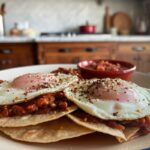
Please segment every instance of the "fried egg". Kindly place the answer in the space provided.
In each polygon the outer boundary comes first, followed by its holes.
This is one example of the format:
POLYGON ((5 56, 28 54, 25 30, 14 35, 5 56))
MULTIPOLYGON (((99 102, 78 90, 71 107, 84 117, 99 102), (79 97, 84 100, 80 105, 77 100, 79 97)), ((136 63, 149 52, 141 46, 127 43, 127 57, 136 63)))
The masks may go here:
POLYGON ((78 82, 71 85, 65 89, 65 94, 66 96, 83 110, 88 113, 99 118, 106 120, 131 120, 141 118, 145 116, 150 115, 150 90, 139 86, 134 83, 126 81, 119 79, 113 79, 108 78, 104 79, 100 79, 84 80, 78 82))
POLYGON ((55 93, 61 91, 69 85, 78 80, 78 77, 71 75, 62 74, 44 73, 34 73, 30 74, 25 74, 16 78, 12 81, 1 81, 0 84, 0 105, 7 105, 21 102, 26 100, 26 101, 34 98, 43 94, 50 93, 55 93))

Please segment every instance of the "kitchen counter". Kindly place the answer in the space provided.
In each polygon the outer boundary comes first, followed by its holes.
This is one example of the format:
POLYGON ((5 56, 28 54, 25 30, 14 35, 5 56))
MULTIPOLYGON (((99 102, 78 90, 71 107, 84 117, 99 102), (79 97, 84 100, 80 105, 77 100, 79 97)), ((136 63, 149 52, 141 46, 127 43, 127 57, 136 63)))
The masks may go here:
POLYGON ((3 37, 1 35, 0 39, 0 43, 25 43, 32 42, 35 40, 33 38, 25 37, 13 37, 9 36, 3 37))
POLYGON ((120 36, 104 35, 75 35, 77 36, 69 37, 59 37, 55 36, 47 37, 37 37, 33 38, 25 37, 8 37, 10 36, 4 37, 0 37, 0 43, 19 43, 36 42, 93 42, 91 41, 96 42, 150 42, 150 35, 148 36, 120 36))
POLYGON ((78 35, 74 37, 39 37, 35 38, 35 41, 38 42, 93 42, 91 41, 96 42, 150 42, 150 36, 120 36, 104 35, 78 35))

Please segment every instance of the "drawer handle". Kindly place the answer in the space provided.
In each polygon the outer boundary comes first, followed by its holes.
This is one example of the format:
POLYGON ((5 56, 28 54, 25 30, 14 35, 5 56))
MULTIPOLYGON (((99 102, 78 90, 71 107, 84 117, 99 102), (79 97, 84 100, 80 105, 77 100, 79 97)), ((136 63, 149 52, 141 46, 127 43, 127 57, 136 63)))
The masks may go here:
POLYGON ((140 52, 146 50, 146 48, 141 46, 142 47, 138 46, 140 47, 133 47, 132 50, 138 52, 140 52))
POLYGON ((10 49, 0 49, 0 53, 3 54, 12 54, 13 51, 10 49))
POLYGON ((136 56, 138 57, 134 57, 133 60, 137 61, 141 61, 142 60, 140 56, 136 56))
POLYGON ((69 48, 61 48, 57 50, 59 51, 57 52, 63 53, 70 52, 72 50, 69 48))
POLYGON ((72 61, 72 63, 78 63, 80 61, 80 57, 74 57, 72 61))
POLYGON ((85 48, 85 52, 94 52, 98 49, 89 47, 87 48, 85 48))

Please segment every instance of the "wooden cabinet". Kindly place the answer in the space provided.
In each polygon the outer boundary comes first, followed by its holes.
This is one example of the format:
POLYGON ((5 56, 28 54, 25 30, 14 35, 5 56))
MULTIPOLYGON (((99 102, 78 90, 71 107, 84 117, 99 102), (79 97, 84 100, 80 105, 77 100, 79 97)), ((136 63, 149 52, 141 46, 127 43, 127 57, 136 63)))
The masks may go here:
POLYGON ((34 48, 33 43, 0 43, 0 69, 3 69, 8 68, 21 66, 32 65, 35 63, 36 55, 35 57, 35 52, 34 48))
POLYGON ((82 60, 89 59, 94 59, 99 58, 106 59, 111 58, 113 50, 115 49, 115 43, 101 42, 67 42, 63 43, 59 42, 61 43, 38 43, 38 61, 40 64, 44 64, 53 63, 51 64, 58 63, 76 63, 82 60))
POLYGON ((61 43, 55 42, 57 43, 38 43, 38 61, 40 64, 44 64, 65 63, 77 63, 82 60, 89 59, 101 58, 104 59, 114 59, 128 61, 136 65, 138 71, 146 72, 150 72, 150 43, 146 42, 95 42, 71 42, 61 43))
POLYGON ((0 43, 0 69, 10 68, 13 67, 31 65, 35 64, 37 59, 39 64, 51 64, 62 63, 66 64, 69 63, 73 63, 75 64, 82 60, 89 59, 94 59, 98 58, 107 59, 115 59, 128 61, 133 63, 137 66, 137 70, 144 72, 150 72, 150 43, 148 42, 42 42, 37 43, 32 42, 30 43, 0 43), (35 46, 36 43, 36 47, 35 46))
POLYGON ((150 43, 142 42, 136 43, 138 42, 131 42, 133 43, 129 42, 131 43, 118 43, 117 49, 115 53, 115 57, 113 58, 117 59, 127 61, 134 63, 137 67, 138 72, 139 71, 146 72, 150 72, 150 43))

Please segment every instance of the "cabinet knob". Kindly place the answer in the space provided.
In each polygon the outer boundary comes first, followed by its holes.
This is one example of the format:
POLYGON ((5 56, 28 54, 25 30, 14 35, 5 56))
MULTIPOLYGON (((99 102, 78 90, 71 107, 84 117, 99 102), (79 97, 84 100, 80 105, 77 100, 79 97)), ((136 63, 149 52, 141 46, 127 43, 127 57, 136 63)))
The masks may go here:
POLYGON ((72 63, 78 63, 80 61, 80 57, 74 57, 72 61, 72 63))
POLYGON ((0 64, 3 65, 11 65, 13 61, 10 59, 2 59, 4 60, 0 60, 0 64))
POLYGON ((133 60, 137 61, 141 61, 142 60, 141 57, 134 57, 133 60))
POLYGON ((0 49, 0 54, 12 54, 13 51, 10 49, 0 49))
POLYGON ((70 52, 72 50, 69 48, 61 48, 57 50, 59 51, 57 52, 63 53, 70 52))
POLYGON ((95 48, 90 47, 86 48, 85 47, 85 52, 94 52, 98 49, 95 48))

